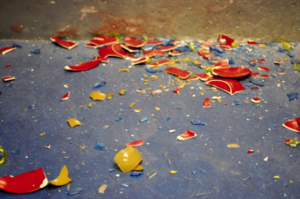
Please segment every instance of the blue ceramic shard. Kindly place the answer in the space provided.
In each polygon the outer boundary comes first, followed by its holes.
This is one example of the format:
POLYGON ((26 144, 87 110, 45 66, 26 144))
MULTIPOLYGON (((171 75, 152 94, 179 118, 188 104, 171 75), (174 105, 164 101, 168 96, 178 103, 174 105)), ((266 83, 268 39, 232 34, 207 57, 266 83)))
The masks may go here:
POLYGON ((191 122, 191 124, 196 125, 204 125, 202 126, 207 125, 206 123, 202 122, 198 119, 193 119, 191 122))
POLYGON ((151 73, 156 73, 158 71, 153 68, 151 68, 145 67, 146 72, 151 73))
POLYGON ((171 119, 172 118, 168 116, 166 119, 166 121, 170 121, 171 119))
POLYGON ((122 120, 122 118, 116 118, 115 121, 118 122, 122 120))
POLYGON ((234 61, 232 57, 230 59, 229 57, 229 61, 228 59, 230 65, 233 65, 234 63, 234 61))
POLYGON ((142 122, 147 122, 148 120, 148 118, 146 117, 140 120, 142 122))
POLYGON ((67 195, 73 195, 78 194, 84 190, 81 188, 76 188, 74 189, 69 190, 65 193, 67 193, 67 195))
POLYGON ((21 48, 23 47, 15 43, 14 42, 12 46, 16 48, 21 48))
POLYGON ((130 175, 130 177, 138 177, 143 175, 143 172, 141 171, 132 171, 130 175))
POLYGON ((97 141, 94 147, 95 149, 100 150, 107 151, 108 149, 108 148, 105 143, 104 143, 97 141))
POLYGON ((298 93, 297 92, 293 92, 288 94, 287 95, 289 99, 289 101, 290 101, 298 99, 298 93))
POLYGON ((93 88, 95 89, 100 88, 106 85, 106 82, 98 82, 100 83, 96 83, 93 88))
POLYGON ((40 49, 34 49, 36 50, 31 50, 30 53, 33 54, 40 54, 41 53, 40 49))
POLYGON ((259 86, 263 87, 264 85, 264 81, 257 78, 250 81, 252 82, 252 83, 258 86, 259 86))
POLYGON ((27 107, 30 109, 35 109, 35 104, 34 104, 30 106, 27 107))
POLYGON ((12 150, 11 153, 14 154, 20 154, 20 150, 18 149, 16 150, 12 150))

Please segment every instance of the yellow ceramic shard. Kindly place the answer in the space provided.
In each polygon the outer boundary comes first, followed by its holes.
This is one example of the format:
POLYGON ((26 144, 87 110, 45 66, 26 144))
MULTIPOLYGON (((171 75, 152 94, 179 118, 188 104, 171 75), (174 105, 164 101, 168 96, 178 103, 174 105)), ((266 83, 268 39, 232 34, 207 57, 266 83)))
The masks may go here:
POLYGON ((129 107, 130 108, 131 108, 135 105, 135 101, 134 103, 133 101, 129 107))
POLYGON ((121 68, 123 69, 119 69, 119 72, 129 72, 129 69, 125 68, 121 68))
POLYGON ((159 107, 155 107, 154 106, 155 110, 159 111, 161 109, 159 107))
POLYGON ((135 109, 134 112, 141 112, 141 109, 135 109))
POLYGON ((138 166, 133 169, 135 171, 141 171, 145 169, 141 166, 139 165, 138 165, 136 165, 138 166))
POLYGON ((259 47, 262 48, 266 48, 268 47, 264 44, 259 44, 259 47))
POLYGON ((154 80, 158 79, 159 76, 153 75, 151 75, 152 80, 154 81, 154 80))
POLYGON ((104 193, 105 189, 106 191, 107 186, 108 185, 104 184, 100 187, 99 186, 98 192, 100 193, 104 193))
POLYGON ((141 94, 146 94, 146 92, 144 91, 142 91, 141 94))
POLYGON ((172 170, 171 169, 170 174, 176 174, 178 172, 176 170, 172 170))
POLYGON ((43 136, 47 133, 43 132, 45 133, 41 133, 40 136, 43 136))
POLYGON ((142 157, 138 150, 134 148, 131 146, 129 146, 122 150, 117 153, 114 159, 114 160, 122 172, 127 172, 131 171, 138 166, 141 161, 142 161, 142 157))
POLYGON ((234 43, 233 41, 232 46, 233 47, 239 47, 241 45, 238 43, 234 43))
POLYGON ((91 108, 93 104, 91 101, 88 106, 91 108))
POLYGON ((290 50, 292 49, 292 45, 289 44, 283 41, 281 41, 282 44, 285 49, 289 51, 290 50))
POLYGON ((146 80, 147 78, 149 77, 145 74, 143 75, 146 80))
POLYGON ((200 61, 194 60, 192 61, 194 65, 201 66, 202 64, 200 61))
POLYGON ((293 184, 293 181, 292 180, 288 181, 291 183, 289 184, 293 184))
POLYGON ((279 179, 281 177, 277 175, 278 176, 274 176, 274 179, 279 179))
POLYGON ((124 95, 126 92, 126 90, 124 89, 119 92, 120 95, 124 95))
POLYGON ((66 165, 64 165, 58 177, 55 179, 51 181, 49 181, 49 184, 51 184, 55 186, 62 186, 67 184, 71 182, 73 180, 69 178, 68 175, 68 170, 66 165))
POLYGON ((168 66, 170 66, 174 65, 180 61, 181 60, 174 60, 173 56, 169 61, 168 64, 168 66))
POLYGON ((67 120, 67 121, 71 127, 80 126, 82 125, 81 122, 78 121, 78 120, 74 118, 71 118, 67 120))
POLYGON ((230 144, 228 144, 227 147, 230 148, 239 148, 240 146, 238 144, 234 143, 230 144))
POLYGON ((103 101, 105 101, 106 97, 106 94, 102 93, 99 91, 95 91, 91 93, 90 93, 89 97, 91 97, 94 101, 98 100, 103 101))
POLYGON ((108 93, 108 97, 106 98, 111 99, 113 98, 113 93, 108 93))
POLYGON ((289 60, 288 56, 287 58, 284 58, 283 61, 288 61, 289 60))
POLYGON ((169 92, 170 89, 169 88, 164 90, 165 92, 169 92))

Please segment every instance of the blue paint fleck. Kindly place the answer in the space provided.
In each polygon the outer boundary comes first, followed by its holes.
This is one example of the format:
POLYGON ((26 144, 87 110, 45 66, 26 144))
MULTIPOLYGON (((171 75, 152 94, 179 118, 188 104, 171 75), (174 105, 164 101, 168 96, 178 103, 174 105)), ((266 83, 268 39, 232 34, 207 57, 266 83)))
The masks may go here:
POLYGON ((99 141, 97 141, 94 147, 94 149, 106 151, 108 150, 108 148, 105 143, 103 143, 99 141))

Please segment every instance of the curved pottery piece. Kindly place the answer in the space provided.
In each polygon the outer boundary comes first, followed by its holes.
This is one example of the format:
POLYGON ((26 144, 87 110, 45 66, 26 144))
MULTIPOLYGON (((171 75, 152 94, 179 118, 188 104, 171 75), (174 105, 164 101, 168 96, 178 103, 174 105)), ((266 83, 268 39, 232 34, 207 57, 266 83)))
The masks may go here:
POLYGON ((212 78, 208 80, 207 79, 206 84, 207 84, 218 88, 230 94, 231 95, 233 95, 240 92, 244 91, 244 88, 241 83, 236 80, 232 79, 226 79, 216 78, 212 78))
POLYGON ((252 72, 251 70, 243 66, 238 66, 240 67, 223 68, 213 68, 212 71, 213 75, 216 75, 221 77, 230 78, 239 78, 247 76, 251 74, 252 72))

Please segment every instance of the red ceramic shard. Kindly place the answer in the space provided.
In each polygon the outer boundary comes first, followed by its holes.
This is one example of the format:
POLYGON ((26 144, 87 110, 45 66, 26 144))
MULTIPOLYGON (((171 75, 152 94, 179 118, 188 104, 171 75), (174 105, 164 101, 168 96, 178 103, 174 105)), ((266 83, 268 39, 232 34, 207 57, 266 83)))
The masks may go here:
POLYGON ((213 68, 212 71, 213 75, 216 75, 221 77, 230 78, 239 78, 247 76, 251 74, 252 72, 251 70, 243 66, 237 66, 239 67, 223 68, 213 68))
POLYGON ((259 89, 259 87, 249 87, 252 89, 259 89))
POLYGON ((218 43, 224 44, 232 46, 232 44, 234 41, 235 40, 223 34, 220 34, 217 40, 218 43))
POLYGON ((90 44, 91 43, 99 47, 110 45, 111 45, 118 42, 118 40, 114 38, 106 36, 96 36, 98 37, 94 37, 94 39, 90 40, 90 44))
POLYGON ((171 56, 179 56, 183 54, 184 53, 178 50, 171 50, 171 52, 170 50, 168 54, 171 56))
POLYGON ((299 129, 299 125, 297 121, 298 120, 291 120, 287 121, 287 122, 283 124, 283 128, 284 127, 290 130, 295 132, 299 132, 300 131, 299 129))
POLYGON ((182 79, 185 79, 191 75, 193 73, 184 70, 172 67, 169 67, 165 69, 165 72, 175 75, 182 79))
POLYGON ((270 68, 262 66, 258 66, 259 71, 260 70, 263 70, 268 72, 270 69, 270 68))
POLYGON ((270 77, 269 76, 268 74, 264 74, 259 77, 266 79, 270 77))
POLYGON ((131 64, 134 65, 135 65, 147 62, 148 58, 147 55, 146 57, 142 57, 136 60, 131 64))
POLYGON ((180 89, 180 86, 176 87, 173 91, 175 93, 179 93, 180 89))
POLYGON ((280 65, 282 62, 282 60, 277 60, 279 61, 274 61, 274 64, 280 65))
POLYGON ((219 47, 220 47, 226 50, 232 50, 232 45, 223 44, 220 44, 216 46, 219 47))
POLYGON ((102 60, 93 60, 93 61, 82 63, 76 65, 70 66, 65 66, 66 71, 67 70, 74 71, 84 71, 89 70, 97 66, 101 61, 102 60))
POLYGON ((203 51, 199 50, 197 51, 199 55, 206 59, 209 59, 212 53, 211 51, 203 51))
POLYGON ((203 107, 206 108, 211 108, 212 104, 211 106, 210 99, 208 98, 206 98, 203 103, 203 107))
POLYGON ((200 74, 195 74, 195 76, 200 77, 198 78, 202 81, 207 81, 210 77, 211 79, 212 75, 204 73, 200 74))
POLYGON ((5 55, 5 54, 14 50, 18 48, 11 46, 8 47, 5 47, 1 49, 0 48, 0 52, 3 54, 1 55, 5 55))
POLYGON ((126 38, 125 36, 125 45, 129 46, 130 47, 136 48, 140 48, 144 46, 146 42, 145 41, 137 40, 136 40, 132 38, 127 36, 126 38))
POLYGON ((248 150, 247 154, 254 153, 254 150, 248 150))
POLYGON ((201 48, 203 48, 207 50, 209 50, 209 47, 213 45, 213 42, 204 42, 201 44, 201 48))
POLYGON ((150 92, 154 95, 161 94, 162 92, 162 90, 155 90, 150 92))
POLYGON ((93 49, 98 48, 98 46, 94 44, 90 43, 89 43, 85 45, 85 47, 90 48, 95 48, 93 49))
POLYGON ((95 61, 96 60, 101 60, 99 61, 104 62, 108 63, 109 61, 109 60, 105 58, 101 58, 100 56, 94 56, 93 60, 95 61))
POLYGON ((229 68, 230 66, 228 60, 229 59, 225 59, 223 60, 218 62, 212 67, 216 67, 229 68))
POLYGON ((163 41, 155 40, 150 40, 145 43, 148 44, 159 45, 165 43, 163 41))
POLYGON ((2 78, 4 82, 5 80, 5 82, 15 80, 15 77, 9 76, 4 77, 2 78))
POLYGON ((187 140, 192 138, 197 137, 197 134, 189 130, 188 130, 182 134, 178 136, 177 137, 178 140, 187 140))
POLYGON ((253 98, 250 100, 254 103, 260 103, 260 98, 256 97, 254 98, 253 98))
POLYGON ((248 40, 247 43, 249 45, 256 45, 258 44, 254 41, 248 40))
POLYGON ((244 88, 241 83, 234 79, 228 79, 214 78, 210 78, 210 79, 206 81, 206 84, 216 87, 230 94, 231 95, 233 95, 240 92, 244 91, 244 88))
POLYGON ((121 44, 121 47, 131 53, 136 52, 140 51, 139 50, 135 48, 133 48, 129 46, 121 44))
POLYGON ((66 93, 62 98, 61 96, 61 100, 68 100, 69 98, 70 92, 66 93))
POLYGON ((281 71, 277 74, 283 75, 281 74, 286 74, 286 72, 285 71, 281 71))
POLYGON ((255 64, 256 62, 256 60, 250 60, 249 64, 250 63, 251 64, 255 64))
POLYGON ((124 58, 131 60, 131 61, 135 61, 139 59, 140 58, 136 58, 133 54, 130 54, 128 55, 124 58))
POLYGON ((39 168, 39 169, 21 174, 16 176, 11 176, 1 177, 0 180, 0 189, 7 192, 14 193, 28 193, 39 190, 40 189, 45 187, 48 183, 48 181, 43 170, 43 168, 39 168))
POLYGON ((51 37, 50 39, 51 41, 56 43, 61 46, 70 50, 71 49, 77 46, 78 44, 78 42, 65 41, 60 39, 56 37, 51 37))
POLYGON ((163 51, 164 52, 176 49, 177 48, 179 47, 177 46, 159 46, 159 50, 163 51))
POLYGON ((260 59, 256 61, 259 63, 265 63, 265 60, 264 59, 260 59))
POLYGON ((186 78, 185 80, 190 81, 199 80, 199 77, 195 75, 194 76, 186 78))
POLYGON ((10 64, 6 64, 8 65, 5 65, 5 67, 10 67, 10 64))
POLYGON ((255 72, 251 73, 252 76, 256 78, 259 74, 259 72, 255 72))
POLYGON ((120 43, 115 44, 109 45, 105 47, 99 49, 98 51, 100 58, 106 58, 110 56, 122 58, 127 58, 125 57, 129 54, 123 50, 120 43))
POLYGON ((156 56, 164 56, 165 54, 165 52, 157 49, 152 49, 154 50, 143 51, 143 53, 144 55, 149 57, 156 56))
POLYGON ((144 144, 144 141, 143 140, 140 140, 132 142, 126 144, 126 147, 131 146, 135 146, 133 147, 137 146, 140 146, 144 144))
POLYGON ((300 117, 299 117, 295 119, 300 125, 300 117))
POLYGON ((45 145, 46 148, 50 149, 51 147, 51 145, 45 145))
POLYGON ((148 66, 152 67, 157 66, 157 67, 165 65, 170 61, 166 59, 164 59, 150 64, 148 66))
POLYGON ((135 91, 140 92, 143 90, 140 88, 135 91))
POLYGON ((211 59, 210 61, 215 64, 219 62, 219 60, 214 58, 215 59, 211 59))

